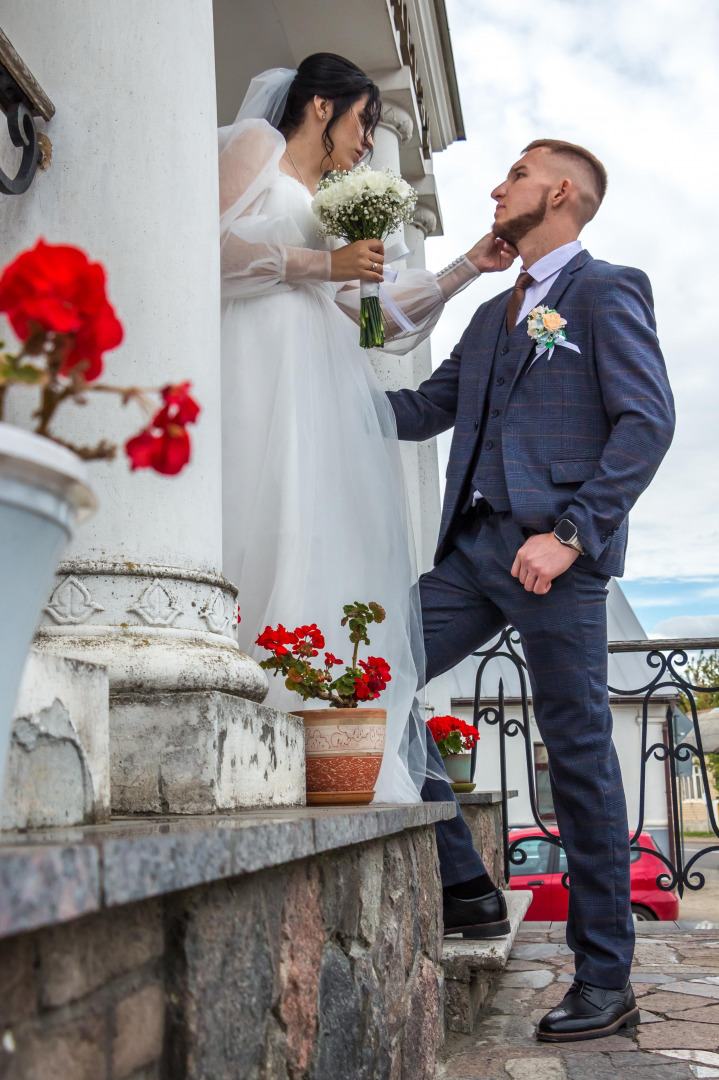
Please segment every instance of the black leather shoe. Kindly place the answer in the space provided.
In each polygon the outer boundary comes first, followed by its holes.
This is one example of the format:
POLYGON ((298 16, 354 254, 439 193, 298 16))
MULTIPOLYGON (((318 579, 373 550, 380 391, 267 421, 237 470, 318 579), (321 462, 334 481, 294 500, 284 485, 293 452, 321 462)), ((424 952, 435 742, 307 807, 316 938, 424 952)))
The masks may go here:
POLYGON ((479 898, 467 900, 459 899, 451 895, 450 889, 445 889, 443 893, 444 921, 444 936, 461 933, 464 938, 475 939, 491 938, 507 935, 510 931, 510 924, 507 915, 507 905, 501 889, 497 889, 479 898))
POLYGON ((639 1023, 639 1012, 630 982, 623 990, 604 989, 585 982, 574 982, 560 1004, 541 1019, 537 1029, 537 1038, 542 1041, 557 1042, 581 1041, 606 1037, 626 1026, 633 1026, 639 1023))

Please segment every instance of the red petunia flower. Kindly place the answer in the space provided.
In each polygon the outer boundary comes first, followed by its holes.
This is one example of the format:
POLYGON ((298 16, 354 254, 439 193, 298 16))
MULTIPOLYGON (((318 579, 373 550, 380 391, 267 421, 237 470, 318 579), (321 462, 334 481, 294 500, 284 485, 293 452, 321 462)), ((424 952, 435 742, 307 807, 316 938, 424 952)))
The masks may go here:
POLYGON ((90 383, 102 374, 102 360, 104 352, 117 347, 123 339, 123 329, 107 297, 105 271, 99 263, 91 263, 83 251, 70 245, 49 245, 40 239, 34 248, 22 253, 6 267, 0 278, 0 311, 5 312, 17 336, 26 342, 38 329, 68 338, 60 374, 64 374, 81 364, 84 379, 90 383))

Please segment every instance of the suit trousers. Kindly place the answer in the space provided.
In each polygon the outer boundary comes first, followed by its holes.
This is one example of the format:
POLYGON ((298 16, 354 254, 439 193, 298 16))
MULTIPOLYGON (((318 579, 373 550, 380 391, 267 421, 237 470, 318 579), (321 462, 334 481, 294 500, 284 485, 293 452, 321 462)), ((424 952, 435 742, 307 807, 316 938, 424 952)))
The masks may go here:
MULTIPOLYGON (((441 563, 420 579, 427 680, 446 672, 512 623, 520 634, 532 692, 534 715, 548 755, 549 773, 558 828, 566 852, 570 882, 567 941, 575 956, 577 978, 605 988, 624 988, 629 977, 634 945, 634 932, 630 900, 630 858, 627 813, 620 769, 612 738, 612 722, 607 686, 606 578, 581 570, 581 555, 543 597, 529 592, 509 573, 517 552, 527 538, 509 514, 499 513, 483 518, 471 513, 455 537, 455 547, 441 563)), ((460 818, 435 826, 444 887, 485 872, 465 822, 460 818)), ((454 798, 448 784, 428 778, 421 793, 424 800, 454 798)), ((439 756, 428 731, 428 751, 435 762, 439 756)))

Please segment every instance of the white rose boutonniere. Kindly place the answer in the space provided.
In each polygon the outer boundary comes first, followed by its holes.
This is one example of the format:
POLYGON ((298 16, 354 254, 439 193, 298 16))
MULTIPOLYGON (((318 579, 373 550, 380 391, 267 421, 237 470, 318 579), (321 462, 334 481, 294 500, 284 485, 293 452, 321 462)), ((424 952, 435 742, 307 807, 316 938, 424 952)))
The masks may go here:
POLYGON ((537 347, 535 356, 530 367, 541 356, 546 352, 550 353, 547 359, 551 359, 554 348, 558 345, 579 353, 582 351, 574 344, 566 340, 565 328, 568 322, 555 310, 544 306, 536 306, 527 317, 527 333, 534 341, 537 347))

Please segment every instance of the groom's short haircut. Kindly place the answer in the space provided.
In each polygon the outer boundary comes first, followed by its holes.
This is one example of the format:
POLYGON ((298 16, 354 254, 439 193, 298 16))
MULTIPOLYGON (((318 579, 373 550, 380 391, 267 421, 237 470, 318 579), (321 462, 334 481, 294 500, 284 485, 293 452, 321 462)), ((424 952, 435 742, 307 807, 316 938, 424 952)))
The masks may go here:
POLYGON ((581 146, 560 140, 552 139, 536 139, 524 149, 523 154, 542 147, 554 155, 561 156, 578 168, 586 182, 580 190, 580 201, 583 213, 583 226, 594 217, 606 194, 608 180, 606 169, 596 156, 581 146))

